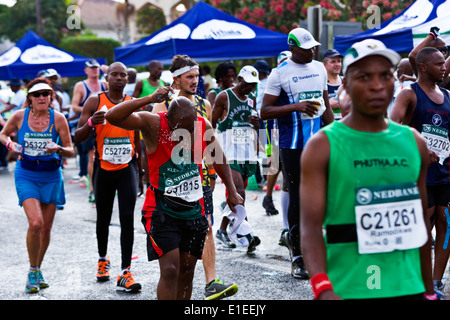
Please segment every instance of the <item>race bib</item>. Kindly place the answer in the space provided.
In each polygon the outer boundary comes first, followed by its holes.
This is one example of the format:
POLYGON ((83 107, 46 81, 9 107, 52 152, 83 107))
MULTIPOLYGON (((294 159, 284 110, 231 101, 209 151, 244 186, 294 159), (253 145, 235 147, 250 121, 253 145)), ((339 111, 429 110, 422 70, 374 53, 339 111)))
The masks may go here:
POLYGON ((202 182, 199 174, 192 177, 184 180, 179 183, 175 185, 173 180, 167 177, 165 190, 164 195, 171 197, 175 197, 179 198, 188 202, 193 202, 198 200, 202 198, 203 196, 202 182))
POLYGON ((419 190, 415 183, 400 184, 362 188, 356 189, 356 204, 355 209, 357 229, 358 249, 360 254, 391 252, 395 250, 405 250, 422 247, 428 239, 426 226, 424 222, 422 206, 419 190))
POLYGON ((231 130, 231 141, 233 144, 248 145, 253 145, 255 132, 253 128, 249 127, 233 127, 231 130))
POLYGON ((439 162, 442 166, 444 161, 450 154, 450 144, 448 134, 448 130, 444 128, 431 125, 427 124, 423 124, 421 135, 426 139, 428 149, 434 151, 439 157, 439 162))
POLYGON ((132 157, 132 150, 133 150, 130 138, 129 137, 113 138, 108 138, 104 138, 104 139, 102 160, 107 161, 113 164, 125 164, 131 161, 132 157))
POLYGON ((52 133, 28 133, 28 132, 24 134, 24 154, 30 156, 36 157, 37 156, 46 156, 50 154, 46 151, 47 142, 52 140, 52 133))

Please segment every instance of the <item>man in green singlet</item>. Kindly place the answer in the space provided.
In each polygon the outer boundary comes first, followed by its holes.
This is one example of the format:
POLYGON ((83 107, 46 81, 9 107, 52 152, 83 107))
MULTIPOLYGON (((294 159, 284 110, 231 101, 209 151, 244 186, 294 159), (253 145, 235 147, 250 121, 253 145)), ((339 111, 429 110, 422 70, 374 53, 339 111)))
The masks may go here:
MULTIPOLYGON (((226 156, 229 161, 236 189, 243 199, 245 199, 245 190, 248 178, 255 174, 257 163, 257 137, 256 132, 259 128, 259 118, 256 111, 256 98, 253 93, 259 81, 258 71, 253 66, 244 66, 240 71, 238 75, 238 83, 233 87, 220 92, 215 100, 212 110, 212 126, 218 130, 218 139, 226 156)), ((228 219, 224 218, 218 231, 216 237, 220 239, 226 236, 226 228, 229 222, 228 219)), ((248 246, 248 253, 253 252, 260 243, 260 239, 255 235, 248 246)))
MULTIPOLYGON (((135 89, 132 96, 136 98, 148 96, 152 94, 156 91, 158 87, 165 86, 165 82, 160 78, 163 70, 163 66, 161 62, 154 60, 149 63, 148 68, 150 74, 148 78, 140 80, 136 83, 135 89)), ((151 111, 151 105, 145 107, 146 110, 151 111)))
POLYGON ((301 202, 301 242, 303 254, 315 299, 436 299, 431 276, 431 239, 428 227, 426 187, 426 175, 428 164, 428 151, 424 140, 415 129, 397 123, 385 117, 394 89, 394 68, 401 58, 398 54, 388 49, 378 40, 368 39, 353 45, 344 55, 344 88, 351 98, 353 110, 340 121, 336 121, 322 129, 307 142, 301 158, 301 174, 300 197, 307 200, 301 202), (327 231, 324 237, 323 228, 327 231))

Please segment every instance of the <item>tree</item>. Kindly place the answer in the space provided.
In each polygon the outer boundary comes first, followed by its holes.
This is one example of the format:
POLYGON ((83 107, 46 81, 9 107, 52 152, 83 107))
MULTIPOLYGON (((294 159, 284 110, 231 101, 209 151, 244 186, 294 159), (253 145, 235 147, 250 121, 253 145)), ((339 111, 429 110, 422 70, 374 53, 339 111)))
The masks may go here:
POLYGON ((363 28, 367 28, 366 20, 371 15, 366 11, 370 5, 375 5, 380 8, 381 16, 381 22, 387 21, 408 7, 414 0, 397 1, 381 0, 273 0, 205 0, 211 5, 240 19, 261 27, 287 34, 290 30, 299 26, 299 22, 306 19, 308 7, 318 5, 322 6, 323 18, 324 21, 345 21, 362 22, 363 28))
MULTIPOLYGON (((18 0, 15 5, 4 10, 0 11, 0 21, 3 21, 0 25, 0 37, 4 39, 8 39, 13 42, 17 42, 28 30, 32 30, 38 33, 36 14, 36 9, 35 0, 18 0)), ((61 39, 66 35, 75 35, 82 30, 69 30, 67 27, 67 20, 71 14, 66 12, 69 5, 76 4, 76 1, 70 0, 46 0, 40 2, 43 30, 43 38, 54 45, 59 45, 61 39)))

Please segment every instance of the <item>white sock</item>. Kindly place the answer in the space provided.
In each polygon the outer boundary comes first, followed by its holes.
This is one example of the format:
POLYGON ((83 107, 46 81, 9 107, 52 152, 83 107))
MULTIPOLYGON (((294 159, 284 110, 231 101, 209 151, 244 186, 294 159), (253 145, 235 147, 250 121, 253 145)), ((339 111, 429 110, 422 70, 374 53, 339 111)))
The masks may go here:
POLYGON ((287 191, 281 190, 281 205, 282 211, 283 225, 285 229, 288 229, 288 217, 289 199, 289 194, 287 191))

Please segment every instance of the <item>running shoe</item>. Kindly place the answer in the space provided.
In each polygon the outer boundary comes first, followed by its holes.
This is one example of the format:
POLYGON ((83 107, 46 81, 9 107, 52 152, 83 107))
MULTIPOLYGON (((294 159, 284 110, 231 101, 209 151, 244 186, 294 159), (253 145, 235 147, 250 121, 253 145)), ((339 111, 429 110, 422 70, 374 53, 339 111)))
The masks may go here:
POLYGON ((123 275, 119 275, 117 279, 117 283, 116 290, 134 293, 140 290, 141 290, 141 285, 133 279, 133 274, 129 272, 128 267, 127 271, 125 271, 123 275))
POLYGON ((110 278, 110 272, 109 274, 110 266, 110 261, 108 257, 105 261, 105 259, 100 259, 98 262, 97 273, 96 278, 97 276, 97 281, 101 282, 108 281, 110 278))
POLYGON ((45 280, 40 269, 37 272, 39 288, 41 289, 48 288, 49 286, 47 282, 45 280))
POLYGON ((26 287, 25 289, 27 293, 38 293, 40 289, 39 290, 38 276, 38 272, 36 271, 30 271, 28 274, 27 280, 26 287))
POLYGON ((88 200, 90 203, 94 203, 95 201, 95 196, 93 191, 90 191, 89 196, 89 200, 88 200))
POLYGON ((308 279, 308 276, 306 268, 302 257, 300 257, 298 258, 292 262, 291 271, 291 275, 296 279, 308 279))
POLYGON ((445 285, 441 280, 434 280, 434 290, 439 299, 440 300, 446 298, 445 289, 444 291, 445 285))
POLYGON ((224 230, 219 229, 216 234, 216 238, 221 241, 224 247, 229 248, 235 248, 236 246, 236 244, 232 242, 232 241, 229 237, 226 231, 224 230))
POLYGON ((205 300, 218 300, 229 297, 237 293, 238 289, 237 285, 233 283, 233 284, 226 285, 224 282, 219 280, 220 279, 214 279, 216 280, 212 281, 205 286, 205 300))
POLYGON ((279 213, 275 206, 274 206, 272 197, 266 196, 265 196, 262 203, 263 208, 266 210, 266 214, 269 215, 276 215, 279 213))
POLYGON ((282 246, 288 247, 288 240, 287 238, 288 234, 288 230, 287 228, 282 230, 280 238, 278 243, 281 247, 282 246))
POLYGON ((261 243, 261 242, 258 236, 252 236, 252 238, 247 248, 247 253, 251 253, 255 251, 257 246, 261 243))

